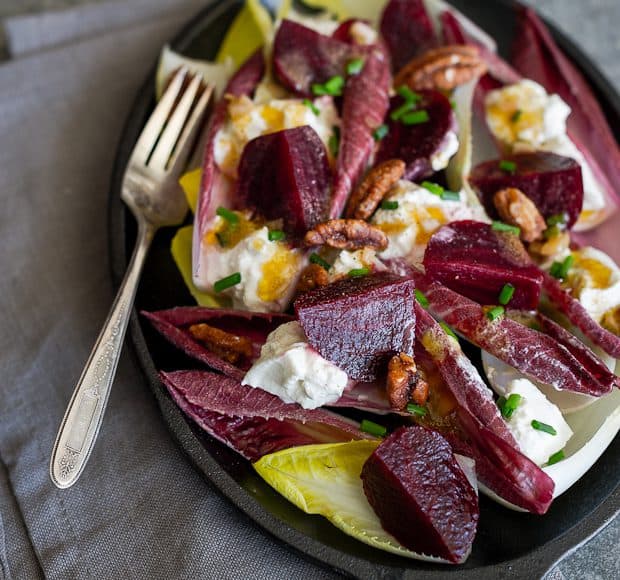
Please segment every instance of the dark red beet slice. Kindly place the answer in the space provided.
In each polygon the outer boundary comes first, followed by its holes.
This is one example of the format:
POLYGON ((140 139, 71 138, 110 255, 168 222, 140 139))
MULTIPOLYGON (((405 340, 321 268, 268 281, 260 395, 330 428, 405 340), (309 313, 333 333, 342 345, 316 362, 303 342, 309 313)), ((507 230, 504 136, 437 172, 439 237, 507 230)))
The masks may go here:
POLYGON ((414 284, 412 280, 388 273, 378 273, 359 278, 348 278, 303 294, 294 303, 295 311, 310 344, 325 358, 344 370, 352 380, 373 382, 385 372, 389 358, 400 351, 412 356, 415 337, 414 284))
POLYGON ((432 22, 427 12, 423 0, 390 0, 385 7, 381 18, 380 31, 389 49, 392 62, 393 70, 397 71, 414 57, 428 49, 438 46, 439 42, 436 36, 432 22))
POLYGON ((519 238, 514 234, 496 231, 488 224, 465 219, 442 226, 431 238, 424 253, 424 266, 427 274, 453 290, 484 305, 498 304, 498 297, 504 285, 510 283, 516 288, 509 304, 510 308, 532 310, 537 308, 541 291, 543 276, 541 271, 531 261, 519 238))
POLYGON ((555 215, 568 215, 567 226, 571 227, 577 220, 581 211, 583 202, 583 184, 580 165, 574 159, 548 152, 536 152, 514 155, 503 159, 515 165, 515 172, 509 172, 500 168, 500 160, 494 160, 481 163, 473 169, 469 178, 470 182, 478 192, 487 212, 492 216, 498 215, 493 203, 493 196, 498 190, 509 187, 518 188, 534 202, 541 213, 546 218, 555 215))
POLYGON ((278 79, 286 88, 299 95, 312 96, 312 84, 317 83, 321 84, 333 77, 338 75, 345 76, 346 64, 351 60, 362 55, 364 50, 348 42, 344 42, 335 38, 323 35, 298 23, 284 19, 281 24, 274 39, 273 54, 273 66, 274 72, 278 79))
MULTIPOLYGON (((399 120, 393 120, 388 117, 388 134, 382 139, 377 155, 377 162, 395 158, 402 159, 407 164, 404 178, 414 181, 418 181, 433 174, 431 156, 445 148, 449 132, 457 130, 455 114, 448 99, 442 94, 436 91, 424 90, 417 93, 423 98, 416 106, 416 110, 420 111, 425 110, 428 114, 429 120, 421 123, 408 125, 403 123, 403 117, 399 120)), ((404 104, 404 99, 399 96, 391 98, 389 116, 404 104)))
POLYGON ((455 458, 449 443, 437 432, 417 426, 398 429, 383 441, 364 464, 361 475, 364 491, 369 502, 379 517, 384 529, 395 537, 401 544, 415 552, 439 557, 454 563, 461 563, 467 558, 476 534, 479 516, 478 497, 455 458))
POLYGON ((239 165, 238 195, 247 207, 253 208, 261 215, 269 220, 282 218, 284 222, 284 230, 295 236, 302 236, 317 224, 326 220, 329 209, 331 174, 325 146, 313 128, 308 125, 273 133, 255 138, 245 146, 239 165))

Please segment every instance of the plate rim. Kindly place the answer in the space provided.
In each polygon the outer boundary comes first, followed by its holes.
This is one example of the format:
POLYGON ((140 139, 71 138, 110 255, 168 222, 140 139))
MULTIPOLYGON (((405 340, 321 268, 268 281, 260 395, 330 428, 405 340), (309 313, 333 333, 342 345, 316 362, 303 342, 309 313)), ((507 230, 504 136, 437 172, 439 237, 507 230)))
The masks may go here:
MULTIPOLYGON (((160 381, 142 331, 137 308, 133 306, 129 330, 131 352, 159 406, 163 420, 176 443, 203 478, 247 517, 280 544, 295 552, 299 556, 314 563, 351 576, 368 578, 371 571, 374 577, 397 576, 404 579, 436 579, 442 574, 458 573, 461 578, 492 579, 500 575, 505 578, 522 578, 524 573, 543 575, 609 525, 620 510, 620 481, 606 499, 578 523, 563 534, 514 559, 475 568, 445 567, 430 569, 420 562, 410 561, 415 567, 390 566, 372 562, 343 552, 320 542, 291 526, 271 513, 239 485, 219 464, 199 441, 182 411, 175 405, 160 381)), ((136 94, 120 135, 112 169, 108 199, 108 222, 107 227, 110 271, 114 290, 120 285, 128 262, 127 245, 126 212, 119 195, 123 172, 133 144, 128 137, 138 134, 154 101, 154 83, 157 59, 136 94)), ((620 118, 620 95, 593 61, 564 33, 545 19, 547 25, 561 48, 585 74, 591 84, 602 96, 606 107, 612 109, 620 118)), ((196 34, 242 0, 209 0, 167 43, 174 49, 182 51, 196 34)), ((498 5, 516 6, 524 4, 514 0, 494 0, 498 5)))

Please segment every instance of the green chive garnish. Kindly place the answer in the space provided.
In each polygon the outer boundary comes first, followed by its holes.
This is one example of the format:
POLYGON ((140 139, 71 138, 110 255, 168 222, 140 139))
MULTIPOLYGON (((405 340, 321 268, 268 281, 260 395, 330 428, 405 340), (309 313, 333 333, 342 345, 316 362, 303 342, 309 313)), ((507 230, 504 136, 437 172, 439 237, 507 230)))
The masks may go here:
POLYGON ((225 238, 223 237, 221 233, 218 232, 214 234, 218 242, 221 247, 226 247, 227 243, 225 238))
POLYGON ((363 419, 360 425, 360 431, 379 437, 384 437, 388 431, 385 427, 367 419, 363 419))
POLYGON ((426 110, 420 110, 416 111, 413 111, 402 116, 401 121, 404 125, 415 125, 425 123, 430 120, 430 116, 426 110))
POLYGON ((491 308, 486 312, 486 314, 488 319, 492 321, 493 321, 504 315, 505 310, 503 306, 496 306, 491 308))
POLYGON ((515 123, 518 122, 522 115, 522 111, 519 109, 517 109, 513 114, 511 117, 511 122, 515 123))
POLYGON ((451 201, 460 201, 460 196, 459 192, 450 191, 448 190, 444 190, 440 195, 440 196, 442 200, 451 201))
POLYGON ((312 253, 309 258, 309 261, 322 267, 326 270, 330 270, 331 266, 329 263, 316 253, 312 253))
POLYGON ((426 415, 428 411, 425 407, 412 403, 408 403, 406 407, 406 410, 410 413, 419 416, 424 416, 426 415))
POLYGON ((513 296, 515 291, 515 288, 511 283, 505 284, 500 292, 498 300, 500 304, 505 306, 509 303, 513 296))
POLYGON ((428 181, 424 181, 421 183, 421 187, 422 187, 435 195, 440 196, 444 193, 444 188, 440 185, 428 181))
POLYGON ((561 232, 562 231, 558 225, 557 224, 555 225, 549 226, 548 228, 543 231, 543 235, 546 240, 548 240, 557 237, 561 232))
POLYGON ((456 110, 457 106, 456 100, 452 99, 450 101, 451 108, 454 110, 456 110))
POLYGON ((328 142, 328 146, 331 153, 333 157, 337 157, 339 149, 340 139, 340 131, 339 127, 335 126, 333 128, 333 134, 329 137, 328 142))
POLYGON ((551 435, 557 435, 556 429, 552 426, 537 420, 532 420, 531 425, 534 429, 547 433, 551 435))
POLYGON ((569 270, 574 262, 574 258, 572 254, 569 254, 562 262, 554 261, 549 271, 552 276, 557 279, 565 279, 567 276, 569 270))
POLYGON ((500 396, 497 400, 497 405, 501 413, 501 411, 506 402, 506 398, 502 396, 500 396))
POLYGON ((360 73, 364 65, 364 61, 361 57, 356 59, 352 60, 347 63, 346 68, 347 75, 356 75, 360 73))
POLYGON ((411 103, 415 103, 421 100, 422 96, 412 91, 407 85, 401 85, 396 91, 406 102, 411 103))
MULTIPOLYGON (((522 398, 520 394, 512 393, 508 398, 504 400, 500 408, 502 416, 507 419, 510 419, 514 412, 520 404, 522 398)), ((498 402, 499 405, 499 399, 498 402)))
POLYGON ((505 172, 510 173, 515 173, 517 167, 515 162, 510 161, 506 160, 502 160, 499 164, 499 169, 505 172))
POLYGON ((423 308, 427 308, 429 304, 429 302, 427 298, 420 290, 416 289, 415 290, 415 296, 417 301, 423 308))
POLYGON ((280 241, 285 239, 286 235, 284 231, 280 230, 270 230, 268 233, 268 237, 269 241, 280 241))
POLYGON ((323 84, 316 83, 312 85, 312 91, 314 95, 321 96, 323 95, 338 96, 342 95, 342 90, 344 86, 344 78, 338 75, 331 78, 323 84))
POLYGON ((493 221, 491 226, 493 230, 502 232, 506 232, 518 235, 520 234, 520 227, 511 225, 500 221, 493 221))
POLYGON ((216 214, 221 217, 227 221, 231 224, 236 224, 239 222, 239 218, 237 214, 230 210, 221 206, 216 209, 216 214))
POLYGON ((348 272, 348 276, 352 278, 363 277, 369 274, 370 270, 366 267, 362 267, 362 268, 353 269, 348 272))
POLYGON ((303 99, 302 103, 312 111, 316 116, 320 116, 320 110, 314 103, 314 102, 309 99, 305 98, 307 99, 303 99))
POLYGON ((396 109, 390 114, 390 118, 395 121, 399 121, 405 114, 413 110, 415 105, 414 102, 406 101, 396 109))
POLYGON ((384 210, 394 210, 398 209, 399 205, 398 201, 383 200, 380 205, 380 208, 384 210))
POLYGON ((216 293, 219 293, 227 289, 240 283, 241 281, 241 275, 239 271, 235 273, 230 275, 215 282, 213 288, 216 293))
POLYGON ((547 462, 547 465, 552 465, 566 458, 563 450, 559 450, 559 451, 555 453, 550 456, 547 462))
POLYGON ((444 331, 450 336, 457 340, 458 340, 457 336, 449 325, 442 321, 440 321, 439 324, 444 331))
POLYGON ((385 124, 381 124, 373 133, 373 137, 376 141, 380 141, 388 134, 389 130, 388 126, 385 124))
POLYGON ((566 215, 564 214, 552 214, 546 221, 547 225, 550 226, 561 225, 566 223, 566 215))

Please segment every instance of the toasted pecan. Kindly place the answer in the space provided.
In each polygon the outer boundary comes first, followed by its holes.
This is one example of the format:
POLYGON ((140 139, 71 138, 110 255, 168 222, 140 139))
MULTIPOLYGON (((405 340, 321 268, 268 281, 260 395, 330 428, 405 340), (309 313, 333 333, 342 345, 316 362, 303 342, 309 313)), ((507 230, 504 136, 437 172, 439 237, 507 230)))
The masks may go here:
POLYGON ((402 352, 391 358, 388 364, 388 370, 386 382, 386 388, 391 407, 398 410, 403 410, 409 401, 413 400, 416 404, 421 405, 425 404, 429 394, 429 386, 427 382, 423 380, 412 357, 402 352))
POLYGON ((248 358, 252 356, 253 352, 252 343, 249 338, 236 335, 211 326, 205 323, 190 325, 189 330, 190 334, 195 338, 205 344, 206 347, 215 354, 222 357, 229 363, 234 364, 243 356, 248 358))
POLYGON ((318 225, 314 229, 307 232, 303 242, 308 246, 327 245, 336 249, 355 250, 370 247, 380 250, 387 248, 388 238, 384 232, 362 220, 356 219, 333 219, 318 225))
POLYGON ((532 242, 541 238, 543 233, 547 227, 545 220, 538 209, 534 202, 530 199, 520 190, 516 188, 505 188, 496 192, 493 198, 493 202, 502 220, 512 225, 520 227, 520 237, 527 242, 532 242))
POLYGON ((311 263, 302 271, 295 290, 300 293, 309 291, 319 287, 328 285, 329 281, 329 276, 327 271, 321 266, 317 264, 311 263))
POLYGON ((345 213, 345 217, 366 220, 372 215, 385 196, 390 190, 402 177, 405 171, 406 165, 402 160, 396 159, 391 159, 383 162, 371 169, 359 185, 350 196, 345 213))
POLYGON ((433 89, 443 91, 449 91, 457 87, 483 75, 487 69, 485 62, 481 58, 477 48, 469 45, 450 45, 429 50, 408 62, 397 74, 394 80, 394 86, 408 85, 413 90, 433 89))

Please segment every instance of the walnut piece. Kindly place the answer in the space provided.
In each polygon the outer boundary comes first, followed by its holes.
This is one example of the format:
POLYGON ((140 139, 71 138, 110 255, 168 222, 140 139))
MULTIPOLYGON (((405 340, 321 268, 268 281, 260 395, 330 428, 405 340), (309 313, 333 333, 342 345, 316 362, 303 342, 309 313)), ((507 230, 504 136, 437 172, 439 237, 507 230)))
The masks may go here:
POLYGON ((367 220, 374 212, 385 196, 390 190, 402 177, 405 171, 406 165, 402 160, 396 159, 391 159, 383 162, 371 169, 353 193, 349 199, 345 213, 345 217, 367 220))
POLYGON ((394 87, 406 85, 415 90, 431 89, 443 91, 450 91, 457 87, 483 75, 487 69, 486 65, 480 56, 477 48, 469 45, 450 45, 432 49, 409 61, 397 74, 394 80, 394 87))
POLYGON ((235 335, 209 325, 205 323, 191 325, 188 330, 192 336, 203 343, 210 351, 232 364, 237 363, 242 356, 250 358, 253 353, 252 341, 249 338, 235 335))
POLYGON ((329 282, 329 276, 327 271, 321 266, 317 264, 311 263, 301 273, 296 289, 298 293, 310 291, 318 287, 327 286, 329 282))
POLYGON ((391 358, 388 364, 388 370, 386 384, 386 388, 391 407, 397 410, 403 410, 409 401, 413 400, 416 404, 421 405, 425 404, 429 394, 429 386, 427 382, 423 380, 413 358, 405 353, 401 353, 391 358))
POLYGON ((381 251, 388 247, 388 238, 384 232, 362 220, 356 219, 333 219, 318 225, 314 229, 307 232, 303 242, 308 246, 326 245, 337 249, 354 250, 371 247, 381 251))
POLYGON ((493 198, 493 202, 502 220, 509 224, 520 227, 520 238, 527 242, 533 242, 541 238, 543 233, 547 227, 545 220, 532 200, 531 200, 520 190, 516 188, 505 188, 496 192, 493 198))

